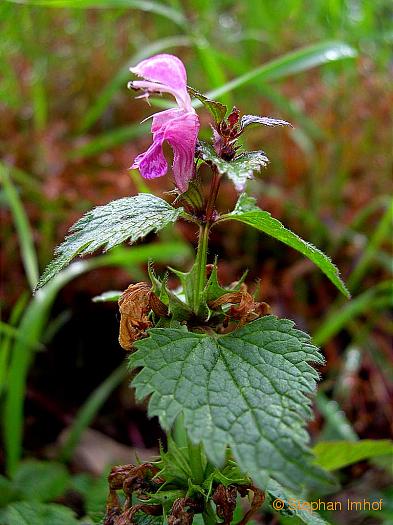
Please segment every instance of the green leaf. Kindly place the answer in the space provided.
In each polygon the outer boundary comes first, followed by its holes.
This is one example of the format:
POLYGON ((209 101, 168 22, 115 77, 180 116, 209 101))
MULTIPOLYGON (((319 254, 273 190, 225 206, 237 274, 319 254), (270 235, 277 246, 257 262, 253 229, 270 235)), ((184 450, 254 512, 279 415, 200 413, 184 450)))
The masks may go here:
POLYGON ((35 502, 18 502, 12 504, 7 507, 2 525, 78 525, 78 522, 73 511, 69 508, 55 504, 46 504, 35 502))
POLYGON ((230 460, 226 466, 221 470, 215 469, 205 481, 203 486, 210 488, 214 481, 224 485, 226 487, 232 484, 242 485, 250 484, 250 478, 244 475, 241 471, 236 463, 230 460))
POLYGON ((63 464, 52 462, 43 462, 34 460, 30 460, 22 463, 16 472, 12 480, 13 487, 21 494, 23 495, 23 499, 43 502, 52 500, 59 496, 64 492, 68 485, 70 480, 69 475, 63 464))
POLYGON ((198 99, 203 105, 212 115, 216 122, 218 123, 224 120, 227 112, 227 106, 219 102, 210 99, 205 96, 193 88, 188 85, 188 91, 191 96, 198 99))
POLYGON ((217 257, 213 264, 212 270, 207 282, 203 293, 204 293, 206 304, 217 299, 231 291, 235 291, 239 290, 241 285, 245 280, 248 274, 248 270, 246 270, 238 281, 225 288, 220 285, 218 278, 218 272, 217 257))
POLYGON ((289 122, 283 120, 266 117, 262 117, 254 115, 244 115, 240 121, 240 130, 242 131, 246 128, 250 126, 261 125, 269 127, 282 126, 288 126, 293 127, 289 122))
POLYGON ((243 191, 247 180, 253 178, 253 171, 261 171, 261 168, 266 167, 269 160, 263 151, 250 151, 239 154, 231 161, 227 161, 219 157, 215 151, 212 145, 200 140, 198 149, 200 157, 205 161, 214 164, 217 168, 220 174, 225 175, 232 181, 238 192, 243 191))
POLYGON ((295 329, 292 321, 266 316, 224 336, 211 336, 173 329, 150 329, 148 338, 136 342, 137 352, 130 357, 130 367, 144 367, 133 381, 139 399, 152 394, 149 404, 149 416, 159 416, 162 427, 169 431, 179 413, 183 413, 185 427, 193 443, 203 442, 207 456, 213 464, 219 467, 225 462, 226 446, 230 446, 235 459, 244 473, 249 474, 260 487, 265 488, 271 476, 284 485, 297 488, 303 484, 323 477, 320 471, 311 466, 311 455, 307 446, 308 437, 304 427, 312 413, 307 395, 314 391, 318 374, 307 362, 323 363, 323 359, 307 334, 295 329))
POLYGON ((160 460, 155 464, 160 470, 158 477, 164 478, 167 483, 179 482, 185 486, 187 486, 189 481, 192 477, 192 473, 187 454, 187 447, 182 447, 178 446, 173 438, 169 434, 168 439, 168 451, 164 452, 161 448, 160 455, 160 460))
POLYGON ((274 501, 278 499, 284 502, 284 506, 281 512, 281 514, 293 517, 295 516, 308 525, 328 525, 328 523, 316 512, 309 510, 305 510, 297 508, 297 501, 302 503, 306 501, 300 497, 293 494, 281 485, 272 479, 269 483, 267 488, 268 502, 271 508, 276 511, 278 511, 273 504, 274 501))
POLYGON ((220 221, 230 219, 239 221, 251 226, 277 239, 300 252, 313 262, 348 299, 350 295, 344 283, 340 277, 338 269, 324 253, 311 244, 305 241, 284 226, 281 222, 274 218, 266 211, 262 210, 257 206, 254 198, 250 197, 246 194, 241 194, 234 210, 234 211, 221 217, 220 221))
POLYGON ((393 463, 393 441, 389 440, 361 440, 356 442, 340 441, 335 441, 321 442, 314 446, 313 451, 315 455, 315 463, 329 471, 338 469, 374 457, 388 455, 393 463))
POLYGON ((5 197, 8 205, 12 213, 15 226, 18 236, 20 246, 21 256, 27 279, 30 285, 32 290, 37 282, 39 277, 38 268, 37 255, 35 250, 32 232, 23 204, 13 183, 9 175, 7 165, 0 163, 0 181, 4 189, 5 197))
POLYGON ((45 284, 56 274, 69 264, 74 257, 90 254, 102 247, 106 251, 127 240, 132 243, 152 232, 157 232, 171 222, 175 222, 183 212, 182 208, 175 209, 164 200, 149 194, 140 194, 133 197, 126 197, 95 208, 88 212, 71 227, 70 234, 60 246, 55 251, 56 258, 48 265, 38 283, 37 288, 41 287, 45 284))
POLYGON ((210 275, 207 281, 206 286, 204 291, 205 297, 206 302, 208 303, 215 300, 219 298, 230 291, 230 290, 222 287, 219 282, 218 277, 218 272, 217 259, 213 262, 213 267, 210 275))

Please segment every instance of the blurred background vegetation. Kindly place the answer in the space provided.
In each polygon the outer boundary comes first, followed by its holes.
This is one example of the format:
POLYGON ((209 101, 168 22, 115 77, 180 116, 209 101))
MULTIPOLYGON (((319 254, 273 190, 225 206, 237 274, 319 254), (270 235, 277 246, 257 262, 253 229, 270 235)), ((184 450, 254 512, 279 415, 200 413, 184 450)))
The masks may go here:
MULTIPOLYGON (((147 260, 154 259, 159 273, 167 263, 187 269, 197 233, 190 224, 150 237, 136 247, 126 247, 72 265, 34 298, 30 291, 70 225, 90 207, 146 189, 146 182, 128 169, 135 156, 149 144, 149 124, 139 124, 152 110, 127 91, 128 67, 157 52, 177 53, 187 66, 189 84, 242 111, 290 120, 294 130, 255 130, 247 134, 248 146, 265 149, 272 163, 251 186, 261 206, 330 255, 341 270, 354 298, 348 303, 315 268, 292 250, 240 225, 217 228, 211 240, 210 256, 219 255, 221 280, 228 285, 250 267, 249 281, 277 315, 292 318, 322 346, 327 362, 320 370, 322 379, 315 405, 315 420, 309 425, 313 441, 330 440, 386 439, 392 436, 393 404, 392 319, 388 312, 392 302, 391 269, 392 202, 391 198, 392 132, 389 74, 392 70, 393 10, 390 0, 134 0, 28 0, 17 3, 3 1, 0 5, 0 152, 2 249, 1 254, 0 395, 2 426, 0 468, 9 477, 0 477, 0 507, 17 500, 52 501, 65 504, 79 515, 98 520, 105 501, 105 478, 99 475, 114 461, 129 462, 135 448, 144 457, 161 436, 157 422, 147 420, 144 408, 134 402, 117 339, 118 321, 116 304, 91 300, 107 290, 123 290, 130 282, 146 279, 147 260)), ((386 504, 382 513, 336 513, 328 518, 332 523, 393 523, 392 460, 387 457, 359 462, 340 471, 341 488, 334 498, 382 496, 386 504)), ((172 188, 169 178, 147 181, 147 189, 163 195, 172 188)), ((229 211, 236 197, 230 184, 224 186, 219 207, 229 211)), ((63 524, 74 523, 71 511, 63 509, 63 524)), ((263 523, 278 523, 279 517, 265 514, 263 523)), ((201 111, 201 120, 208 133, 208 115, 201 111)))

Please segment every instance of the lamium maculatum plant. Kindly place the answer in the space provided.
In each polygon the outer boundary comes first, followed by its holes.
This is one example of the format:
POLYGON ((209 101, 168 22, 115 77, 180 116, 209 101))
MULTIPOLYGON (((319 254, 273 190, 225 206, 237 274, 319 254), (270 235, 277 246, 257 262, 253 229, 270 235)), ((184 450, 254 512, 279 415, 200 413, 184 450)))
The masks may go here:
MULTIPOLYGON (((297 329, 292 321, 276 317, 265 302, 257 301, 247 288, 245 275, 226 288, 218 281, 218 263, 209 252, 209 234, 216 225, 236 221, 256 229, 299 251, 316 265, 345 296, 349 294, 336 268, 326 255, 291 231, 256 204, 255 199, 246 192, 247 181, 268 164, 264 151, 243 151, 239 138, 253 126, 290 126, 286 121, 251 115, 241 115, 239 110, 209 99, 187 85, 186 70, 176 56, 161 54, 143 61, 130 70, 139 77, 128 85, 146 98, 152 93, 168 93, 175 98, 176 107, 155 113, 152 118, 152 145, 134 159, 132 168, 138 168, 145 180, 167 175, 168 167, 162 145, 167 142, 173 150, 174 199, 172 203, 147 193, 119 199, 86 213, 71 229, 69 235, 56 251, 56 257, 47 267, 38 285, 43 286, 75 257, 93 253, 99 249, 108 250, 125 241, 132 243, 179 220, 192 222, 199 230, 195 261, 187 273, 169 268, 179 281, 178 289, 169 289, 167 274, 158 277, 151 263, 149 267, 149 282, 131 284, 119 297, 120 321, 119 343, 129 354, 129 367, 138 370, 132 382, 139 399, 149 397, 149 416, 157 416, 168 437, 158 457, 147 463, 114 467, 109 477, 109 492, 104 525, 123 525, 152 522, 185 525, 202 519, 206 525, 221 523, 229 525, 242 507, 241 499, 249 495, 249 509, 236 521, 244 525, 262 504, 269 505, 278 497, 283 501, 303 495, 305 490, 324 490, 335 481, 313 461, 306 425, 312 414, 310 396, 315 390, 318 374, 312 364, 323 364, 323 357, 308 335, 297 329), (232 211, 221 213, 216 204, 221 182, 226 176, 240 193, 232 211), (200 123, 191 98, 199 100, 212 115, 212 141, 206 142, 198 139, 200 123)), ((307 523, 324 523, 318 515, 300 511, 295 513, 307 523)), ((280 511, 291 514, 284 503, 280 511)))

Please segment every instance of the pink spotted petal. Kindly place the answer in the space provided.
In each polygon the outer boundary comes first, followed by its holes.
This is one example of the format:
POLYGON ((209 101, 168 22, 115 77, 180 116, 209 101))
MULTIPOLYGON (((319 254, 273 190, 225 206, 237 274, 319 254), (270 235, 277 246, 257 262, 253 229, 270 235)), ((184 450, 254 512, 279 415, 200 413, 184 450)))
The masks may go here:
POLYGON ((195 113, 186 113, 182 116, 178 117, 168 124, 165 130, 164 137, 170 144, 174 152, 173 171, 175 182, 179 190, 184 193, 187 190, 189 182, 192 178, 194 174, 194 158, 196 143, 199 127, 199 119, 195 113))
POLYGON ((168 165, 162 150, 162 140, 156 139, 148 149, 147 151, 137 156, 135 159, 131 169, 135 169, 138 168, 143 178, 148 179, 158 178, 165 175, 168 169, 168 165))

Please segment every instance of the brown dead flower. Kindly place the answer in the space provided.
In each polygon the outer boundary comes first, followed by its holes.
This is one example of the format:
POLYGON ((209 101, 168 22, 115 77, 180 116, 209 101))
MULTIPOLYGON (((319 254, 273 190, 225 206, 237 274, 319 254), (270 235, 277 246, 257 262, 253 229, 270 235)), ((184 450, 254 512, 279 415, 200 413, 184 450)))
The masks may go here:
POLYGON ((247 290, 247 286, 242 283, 240 290, 226 293, 219 298, 209 303, 209 307, 214 310, 226 304, 233 304, 227 314, 229 319, 239 320, 239 325, 241 326, 262 316, 270 313, 270 306, 264 302, 256 302, 252 295, 247 290))
POLYGON ((168 309, 152 291, 150 285, 144 282, 132 284, 125 290, 118 301, 121 318, 120 317, 119 343, 124 350, 130 351, 135 341, 146 336, 146 330, 152 326, 148 316, 151 310, 161 317, 165 317, 168 313, 168 309))

